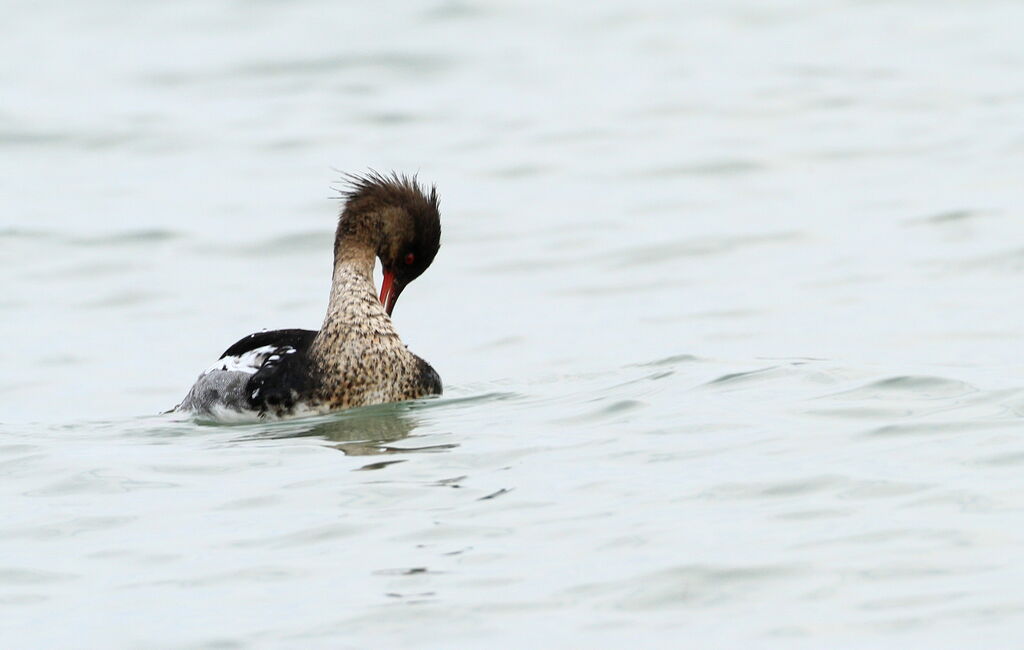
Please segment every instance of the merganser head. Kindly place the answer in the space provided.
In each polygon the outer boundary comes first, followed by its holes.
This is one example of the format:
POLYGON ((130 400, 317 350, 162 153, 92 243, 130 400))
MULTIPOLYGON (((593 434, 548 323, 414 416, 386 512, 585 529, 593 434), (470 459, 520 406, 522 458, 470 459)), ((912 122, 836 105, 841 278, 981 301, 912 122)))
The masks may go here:
POLYGON ((383 278, 380 299, 387 313, 391 315, 398 298, 404 289, 430 266, 440 246, 440 224, 438 196, 435 187, 431 186, 428 193, 419 184, 415 176, 400 175, 396 173, 385 175, 372 171, 365 175, 346 175, 345 179, 349 186, 342 194, 346 202, 340 218, 335 245, 335 260, 349 247, 372 247, 382 264, 383 278))

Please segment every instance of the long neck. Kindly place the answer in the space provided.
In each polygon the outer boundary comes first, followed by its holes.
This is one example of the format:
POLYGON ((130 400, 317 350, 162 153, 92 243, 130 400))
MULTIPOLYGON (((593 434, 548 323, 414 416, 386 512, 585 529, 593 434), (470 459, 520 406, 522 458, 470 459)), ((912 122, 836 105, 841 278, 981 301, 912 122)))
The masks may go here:
POLYGON ((379 213, 343 214, 336 236, 334 266, 329 304, 322 327, 311 346, 311 354, 324 360, 334 360, 327 364, 339 371, 348 363, 356 363, 351 356, 367 346, 386 340, 400 343, 390 318, 379 300, 373 278, 373 271, 380 243, 381 226, 379 213))
POLYGON ((375 385, 384 382, 384 377, 374 374, 411 355, 402 344, 390 318, 379 301, 373 281, 374 251, 364 247, 345 251, 344 255, 336 256, 329 304, 323 324, 310 346, 309 353, 315 363, 321 382, 331 385, 355 386, 369 382, 375 385))
POLYGON ((326 330, 330 325, 351 322, 355 319, 364 318, 368 312, 376 311, 373 307, 380 307, 373 279, 373 273, 376 256, 374 250, 366 246, 348 246, 342 245, 335 257, 331 291, 324 326, 326 330))
POLYGON ((380 229, 380 220, 377 214, 364 212, 354 214, 346 210, 339 222, 335 238, 334 263, 331 293, 325 323, 325 328, 331 320, 345 319, 345 315, 352 316, 352 299, 363 299, 368 292, 372 297, 376 292, 373 282, 373 271, 379 245, 380 229))
POLYGON ((311 347, 314 355, 326 358, 343 354, 343 349, 351 351, 382 339, 397 339, 397 334, 390 319, 379 300, 373 278, 373 272, 376 255, 375 250, 365 245, 342 241, 336 252, 330 299, 322 327, 311 347))

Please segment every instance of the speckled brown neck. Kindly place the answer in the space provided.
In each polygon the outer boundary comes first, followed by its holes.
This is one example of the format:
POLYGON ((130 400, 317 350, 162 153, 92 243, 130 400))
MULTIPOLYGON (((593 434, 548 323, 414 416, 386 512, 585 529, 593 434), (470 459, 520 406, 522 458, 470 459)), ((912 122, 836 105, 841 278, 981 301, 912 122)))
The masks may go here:
POLYGON ((330 301, 323 325, 310 347, 310 357, 316 366, 318 388, 315 397, 335 408, 341 408, 421 397, 426 393, 420 388, 421 360, 406 349, 379 300, 372 279, 374 255, 368 247, 352 247, 354 250, 342 249, 336 259, 330 301))
POLYGON ((332 278, 332 287, 328 312, 332 311, 333 305, 345 303, 345 295, 342 290, 347 278, 357 277, 363 281, 371 292, 375 291, 372 278, 376 260, 375 250, 371 246, 360 242, 359 244, 342 244, 335 256, 332 278))
POLYGON ((367 343, 366 336, 395 340, 395 345, 404 348, 399 341, 390 318, 379 301, 373 279, 375 259, 373 251, 367 247, 359 246, 344 249, 336 258, 328 307, 322 327, 311 349, 326 358, 350 351, 367 343))

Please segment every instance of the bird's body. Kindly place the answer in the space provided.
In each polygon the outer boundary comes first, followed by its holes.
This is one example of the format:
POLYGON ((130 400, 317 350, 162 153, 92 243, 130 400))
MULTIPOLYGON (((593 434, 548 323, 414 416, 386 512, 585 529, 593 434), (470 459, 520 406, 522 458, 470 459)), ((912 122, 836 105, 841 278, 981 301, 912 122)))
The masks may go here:
POLYGON ((202 374, 177 409, 219 420, 242 420, 257 417, 291 417, 367 405, 404 400, 442 393, 441 380, 431 366, 404 346, 389 315, 402 289, 429 266, 440 242, 436 193, 426 196, 412 178, 373 175, 355 180, 337 230, 332 288, 327 313, 320 331, 297 329, 266 331, 244 337, 226 350, 216 364, 202 374), (385 271, 385 283, 379 299, 373 281, 375 258, 380 257, 385 271))

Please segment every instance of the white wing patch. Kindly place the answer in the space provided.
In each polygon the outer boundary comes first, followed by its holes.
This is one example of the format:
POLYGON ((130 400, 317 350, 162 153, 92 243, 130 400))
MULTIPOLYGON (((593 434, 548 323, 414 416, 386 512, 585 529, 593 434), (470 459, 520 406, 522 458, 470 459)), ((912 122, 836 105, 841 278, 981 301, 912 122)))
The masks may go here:
POLYGON ((281 346, 269 345, 250 350, 240 355, 223 357, 208 368, 205 372, 225 371, 232 372, 243 372, 247 374, 254 374, 268 361, 278 361, 282 355, 294 353, 295 349, 290 346, 281 346))

